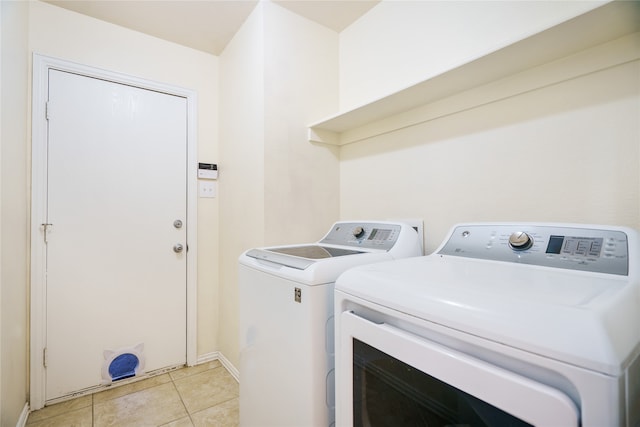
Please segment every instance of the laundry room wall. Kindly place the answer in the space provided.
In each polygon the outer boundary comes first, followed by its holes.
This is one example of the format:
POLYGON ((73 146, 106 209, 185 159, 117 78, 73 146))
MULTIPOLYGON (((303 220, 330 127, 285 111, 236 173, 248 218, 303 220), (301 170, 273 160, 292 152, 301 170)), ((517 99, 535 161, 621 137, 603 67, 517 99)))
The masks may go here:
POLYGON ((263 24, 261 5, 259 4, 230 42, 220 57, 220 78, 225 83, 220 86, 220 103, 225 106, 220 111, 221 164, 219 177, 221 206, 220 213, 221 221, 220 238, 222 250, 220 254, 221 272, 220 299, 221 349, 223 354, 235 368, 239 366, 239 342, 237 276, 237 260, 240 253, 247 247, 264 244, 264 143, 264 115, 263 111, 264 99, 264 47, 262 42, 263 24))
MULTIPOLYGON (((197 116, 198 160, 204 162, 218 162, 218 57, 130 30, 39 1, 30 1, 29 6, 29 38, 30 48, 33 52, 137 77, 193 90, 197 93, 197 116)), ((218 237, 218 199, 202 199, 198 198, 198 224, 197 357, 206 357, 218 351, 218 258, 219 254, 218 237)))
POLYGON ((28 247, 29 187, 27 167, 28 123, 28 87, 30 83, 28 69, 28 3, 1 1, 0 6, 0 100, 0 307, 0 426, 16 426, 21 416, 26 416, 25 406, 28 398, 28 320, 29 306, 27 282, 29 275, 28 247))
POLYGON ((531 1, 397 1, 383 0, 360 19, 340 33, 340 106, 342 111, 370 102, 436 75, 599 6, 608 1, 553 1, 549 2, 531 1))
POLYGON ((334 112, 338 101, 338 36, 336 32, 300 16, 274 3, 265 2, 265 95, 265 203, 268 208, 265 213, 265 241, 269 244, 286 244, 315 241, 325 234, 338 215, 338 150, 307 144, 307 125, 318 117, 323 117, 334 112))
MULTIPOLYGON (((424 218, 426 252, 434 251, 454 223, 469 221, 539 221, 601 223, 640 228, 640 129, 637 119, 640 115, 640 69, 638 58, 639 38, 636 34, 487 85, 484 89, 515 94, 497 101, 459 111, 428 122, 350 144, 341 147, 340 217, 424 218), (583 66, 585 58, 599 64, 599 71, 545 85, 548 76, 570 73, 583 66), (610 59, 618 54, 636 59, 619 64, 610 59)), ((364 103, 415 82, 418 78, 443 71, 452 64, 482 51, 469 52, 461 47, 466 41, 487 39, 488 45, 495 45, 549 24, 547 17, 566 19, 593 7, 594 3, 575 2, 480 2, 472 8, 474 19, 487 25, 468 26, 470 17, 445 13, 447 20, 432 23, 430 7, 438 7, 447 2, 430 2, 424 11, 392 2, 383 2, 341 35, 341 104, 347 106, 364 103), (527 14, 510 17, 513 22, 496 36, 497 23, 485 20, 487 14, 494 16, 501 7, 523 6, 527 14), (418 27, 403 28, 422 19, 439 26, 438 36, 421 32, 418 27), (450 51, 444 58, 428 46, 435 39, 450 51), (364 44, 385 34, 385 44, 370 43, 380 49, 367 49, 364 44), (559 5, 564 11, 545 10, 534 14, 531 7, 555 7, 559 5), (364 83, 359 80, 365 68, 370 74, 364 83), (466 30, 460 35, 451 34, 462 28, 466 30), (393 61, 379 60, 391 57, 393 61)), ((463 105, 483 87, 456 95, 455 101, 463 105)), ((432 108, 448 103, 446 98, 432 108)))
POLYGON ((221 269, 221 352, 237 367, 239 358, 237 271, 239 254, 253 247, 316 241, 338 217, 338 156, 336 147, 329 148, 308 143, 306 125, 317 117, 328 115, 338 108, 338 34, 270 2, 260 2, 221 56, 221 146, 220 196, 221 208, 221 269))

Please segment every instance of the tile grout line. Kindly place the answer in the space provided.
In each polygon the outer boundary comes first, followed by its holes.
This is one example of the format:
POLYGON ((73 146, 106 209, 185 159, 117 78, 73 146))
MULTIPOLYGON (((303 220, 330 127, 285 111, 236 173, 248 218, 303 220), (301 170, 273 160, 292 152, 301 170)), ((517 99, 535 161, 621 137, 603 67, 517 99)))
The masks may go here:
POLYGON ((193 414, 189 411, 182 395, 176 384, 176 380, 182 380, 189 377, 197 375, 202 374, 207 371, 213 370, 221 368, 225 370, 224 366, 220 365, 219 366, 211 367, 202 371, 187 375, 180 378, 174 379, 172 375, 168 375, 184 407, 191 422, 192 426, 196 427, 195 426, 193 415, 207 410, 216 406, 221 405, 230 401, 238 397, 232 397, 226 400, 219 402, 211 407, 205 408, 199 410, 194 412, 193 414))
POLYGON ((173 386, 177 393, 191 423, 191 425, 195 427, 195 425, 190 413, 184 401, 183 397, 175 383, 175 381, 172 375, 169 375, 169 377, 173 386))

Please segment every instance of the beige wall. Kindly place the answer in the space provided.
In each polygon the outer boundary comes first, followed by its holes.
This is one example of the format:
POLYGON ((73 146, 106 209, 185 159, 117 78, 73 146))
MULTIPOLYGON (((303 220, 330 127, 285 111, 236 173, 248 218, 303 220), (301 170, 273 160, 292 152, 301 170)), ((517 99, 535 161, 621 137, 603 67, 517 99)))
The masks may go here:
POLYGON ((221 142, 221 156, 223 167, 220 180, 222 269, 221 292, 221 352, 237 367, 239 360, 237 273, 237 257, 246 249, 259 246, 317 240, 338 217, 338 162, 336 149, 308 144, 306 124, 337 109, 337 33, 292 13, 273 3, 265 2, 259 4, 221 56, 221 142))
POLYGON ((395 1, 384 0, 340 34, 340 105, 342 110, 353 108, 407 87, 494 51, 594 8, 607 1, 395 1))
MULTIPOLYGON (((639 39, 637 34, 599 48, 522 73, 516 77, 492 83, 490 91, 514 94, 483 106, 473 106, 474 90, 456 96, 455 103, 472 108, 428 122, 341 147, 340 217, 409 218, 424 218, 426 251, 433 251, 456 222, 475 221, 539 221, 597 223, 640 227, 640 80, 640 67, 637 57, 639 39), (584 65, 584 58, 599 65, 599 71, 566 80, 554 79, 549 76, 570 75, 584 65), (620 65, 612 59, 618 55, 637 59, 620 65)), ((348 64, 371 63, 372 59, 365 49, 359 53, 353 51, 348 64)), ((366 26, 357 34, 358 25, 349 29, 348 37, 368 40, 370 33, 366 26)), ((413 43, 399 32, 393 42, 398 46, 413 43)), ((403 61, 395 63, 398 76, 407 76, 403 61)), ((432 105, 432 110, 448 103, 446 99, 432 105)), ((344 71, 341 86, 349 85, 344 71)), ((401 22, 401 17, 396 14, 393 22, 401 22)))
POLYGON ((265 244, 287 244, 318 240, 338 218, 338 187, 339 183, 338 152, 336 148, 308 144, 307 124, 335 112, 338 101, 338 37, 337 33, 297 15, 273 3, 265 3, 265 145, 265 244))
POLYGON ((264 61, 262 5, 259 4, 224 51, 220 58, 221 89, 220 96, 220 134, 221 145, 220 190, 221 210, 220 245, 223 249, 220 254, 221 275, 220 284, 220 341, 222 353, 235 367, 239 366, 237 267, 238 256, 245 248, 263 244, 264 240, 264 130, 264 61))
POLYGON ((28 63, 28 3, 2 1, 0 5, 1 11, 1 54, 0 91, 1 95, 0 118, 0 237, 0 426, 16 426, 28 398, 28 261, 29 174, 28 169, 28 63))
POLYGON ((640 115, 638 77, 640 69, 636 62, 555 87, 545 89, 381 137, 343 147, 341 169, 341 216, 346 217, 419 217, 424 219, 427 251, 433 251, 454 223, 469 221, 541 221, 597 223, 624 225, 640 228, 640 164, 638 119, 640 115), (383 177, 376 170, 385 170, 383 177), (377 202, 383 196, 385 203, 377 202))

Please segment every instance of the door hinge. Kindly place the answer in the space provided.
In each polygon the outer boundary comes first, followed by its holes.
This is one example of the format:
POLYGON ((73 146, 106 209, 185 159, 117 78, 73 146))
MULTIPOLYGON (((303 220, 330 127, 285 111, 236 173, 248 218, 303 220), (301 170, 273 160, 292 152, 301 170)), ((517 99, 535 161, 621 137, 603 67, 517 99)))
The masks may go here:
POLYGON ((48 243, 48 233, 53 224, 48 223, 44 223, 40 225, 43 227, 44 238, 44 242, 45 244, 48 243))
POLYGON ((45 119, 48 120, 49 120, 50 117, 49 112, 50 104, 48 100, 45 104, 45 119))
POLYGON ((47 349, 46 346, 43 350, 43 365, 46 369, 47 365, 47 355, 48 357, 47 350, 47 349))

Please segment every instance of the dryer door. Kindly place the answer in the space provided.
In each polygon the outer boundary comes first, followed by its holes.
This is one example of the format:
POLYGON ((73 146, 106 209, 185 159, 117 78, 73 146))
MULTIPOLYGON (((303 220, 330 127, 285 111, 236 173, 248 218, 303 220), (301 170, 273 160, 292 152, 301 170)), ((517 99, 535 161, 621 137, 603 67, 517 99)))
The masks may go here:
POLYGON ((373 323, 349 311, 340 314, 340 344, 342 351, 336 355, 336 390, 343 395, 337 395, 336 425, 347 426, 428 425, 520 426, 578 426, 578 412, 572 400, 558 390, 427 340, 387 324, 373 323))

